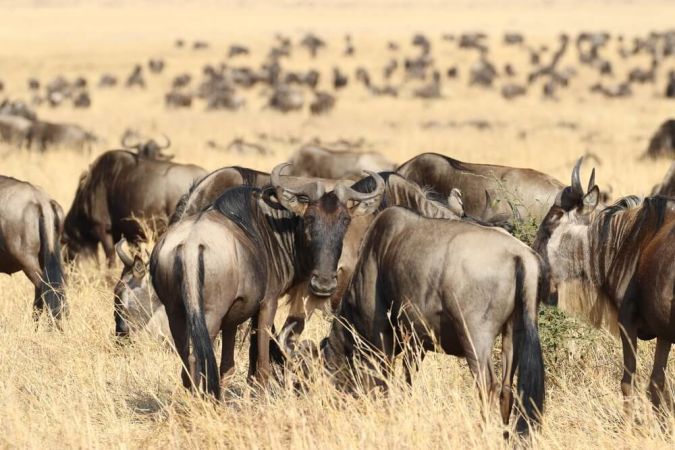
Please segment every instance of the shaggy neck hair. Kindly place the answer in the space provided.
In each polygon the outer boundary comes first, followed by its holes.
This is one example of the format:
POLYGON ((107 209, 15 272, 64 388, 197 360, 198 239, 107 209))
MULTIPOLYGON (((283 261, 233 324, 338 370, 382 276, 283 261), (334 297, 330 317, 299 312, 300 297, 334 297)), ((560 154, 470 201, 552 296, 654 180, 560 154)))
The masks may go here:
POLYGON ((553 233, 549 247, 557 250, 552 256, 549 252, 552 273, 559 282, 559 304, 561 309, 584 317, 595 327, 608 329, 618 335, 618 311, 645 245, 664 223, 669 204, 674 203, 663 197, 653 197, 641 200, 633 195, 619 200, 614 204, 592 215, 588 223, 570 223, 553 233))

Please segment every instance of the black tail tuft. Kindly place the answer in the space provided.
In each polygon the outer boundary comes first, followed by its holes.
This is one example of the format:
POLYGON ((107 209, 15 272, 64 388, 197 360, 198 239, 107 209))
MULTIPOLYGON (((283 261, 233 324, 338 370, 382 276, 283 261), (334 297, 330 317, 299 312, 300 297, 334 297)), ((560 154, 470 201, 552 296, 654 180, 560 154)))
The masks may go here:
POLYGON ((543 273, 538 274, 538 285, 536 297, 528 296, 524 283, 526 275, 525 268, 521 259, 516 257, 516 301, 520 302, 522 309, 522 329, 517 340, 518 368, 518 395, 522 403, 521 411, 516 426, 517 432, 522 435, 528 434, 530 425, 537 426, 544 409, 545 389, 545 373, 540 340, 536 323, 536 317, 532 317, 531 311, 532 305, 536 314, 538 304, 541 298, 546 295, 546 283, 541 277, 543 273), (536 303, 528 306, 528 300, 536 303))
POLYGON ((45 215, 41 212, 39 216, 40 260, 42 272, 42 279, 38 290, 37 307, 46 304, 53 318, 59 319, 66 314, 67 310, 64 291, 64 279, 60 247, 58 215, 54 210, 54 223, 50 225, 53 227, 53 248, 50 248, 48 236, 49 231, 45 222, 45 215))
POLYGON ((175 265, 176 277, 181 280, 181 294, 187 316, 188 330, 196 363, 195 372, 198 378, 192 381, 200 388, 204 378, 205 390, 216 398, 220 398, 220 385, 217 364, 204 314, 204 306, 203 290, 205 273, 203 252, 204 248, 200 244, 196 271, 197 279, 191 281, 197 283, 196 290, 190 286, 188 281, 191 275, 185 270, 186 264, 183 253, 184 246, 177 247, 175 265))

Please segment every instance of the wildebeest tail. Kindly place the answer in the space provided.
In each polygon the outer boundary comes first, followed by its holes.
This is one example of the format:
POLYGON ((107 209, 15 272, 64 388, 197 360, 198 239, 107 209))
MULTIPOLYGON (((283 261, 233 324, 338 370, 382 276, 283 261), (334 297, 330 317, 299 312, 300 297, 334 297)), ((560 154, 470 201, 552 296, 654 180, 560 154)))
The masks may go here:
POLYGON ((220 388, 217 364, 206 322, 204 312, 204 295, 203 291, 205 271, 204 266, 204 246, 188 247, 181 245, 176 249, 174 265, 176 276, 180 281, 181 296, 186 313, 188 326, 188 333, 191 341, 195 359, 195 378, 192 383, 201 388, 203 380, 205 391, 218 399, 220 395, 220 388))
POLYGON ((547 294, 544 290, 546 283, 541 277, 546 276, 539 263, 530 269, 537 268, 536 281, 532 279, 536 275, 527 271, 524 262, 519 256, 515 258, 516 293, 516 307, 522 310, 522 314, 516 314, 523 322, 516 325, 517 346, 518 362, 518 393, 521 403, 520 412, 516 426, 517 432, 521 434, 527 434, 530 426, 537 426, 544 409, 545 390, 544 367, 541 347, 537 324, 538 302, 547 294))
POLYGON ((49 210, 40 209, 38 222, 40 245, 39 259, 42 272, 41 282, 38 288, 39 296, 36 300, 45 303, 54 319, 59 319, 67 312, 64 291, 64 277, 61 256, 61 248, 59 232, 61 228, 58 206, 51 201, 49 210))

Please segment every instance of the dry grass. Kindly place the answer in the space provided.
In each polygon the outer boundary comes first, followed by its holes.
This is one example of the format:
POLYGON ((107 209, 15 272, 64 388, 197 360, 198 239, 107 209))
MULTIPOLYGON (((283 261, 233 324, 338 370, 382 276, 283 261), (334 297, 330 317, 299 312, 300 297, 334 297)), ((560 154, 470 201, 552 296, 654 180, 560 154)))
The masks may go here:
MULTIPOLYGON (((365 138, 369 146, 401 162, 421 151, 439 151, 466 160, 534 167, 567 181, 573 160, 588 150, 600 156, 597 180, 602 187, 611 186, 614 195, 647 193, 666 171, 668 162, 637 162, 650 134, 674 107, 650 86, 638 89, 633 99, 611 101, 595 98, 585 90, 595 79, 583 70, 569 92, 562 92, 560 102, 542 102, 537 91, 513 103, 505 103, 496 91, 468 90, 466 72, 471 57, 440 41, 442 31, 487 30, 496 44, 503 29, 520 29, 538 42, 554 44, 558 31, 605 28, 630 34, 666 28, 675 13, 675 4, 662 2, 602 3, 519 1, 503 10, 494 2, 444 4, 429 0, 418 6, 372 0, 364 4, 329 2, 321 8, 311 3, 267 5, 257 2, 227 5, 187 2, 160 8, 154 3, 92 6, 83 2, 57 2, 67 6, 27 7, 12 1, 2 9, 0 75, 12 96, 25 97, 27 76, 84 75, 94 84, 103 70, 126 76, 133 64, 154 56, 166 57, 169 73, 148 77, 150 88, 144 92, 128 93, 122 88, 106 91, 93 90, 91 111, 40 108, 39 114, 46 119, 83 123, 107 141, 96 152, 115 145, 126 126, 170 134, 178 160, 194 162, 209 168, 238 164, 267 170, 297 147, 287 140, 365 138), (241 62, 258 62, 277 30, 296 37, 308 29, 322 33, 332 46, 314 62, 298 51, 290 65, 330 70, 335 62, 350 70, 360 63, 374 69, 386 62, 385 42, 391 38, 407 45, 414 31, 424 31, 433 37, 441 68, 459 62, 462 78, 444 85, 445 100, 433 102, 414 101, 407 92, 398 99, 374 99, 360 88, 350 87, 339 98, 336 110, 328 117, 310 118, 306 113, 285 115, 262 109, 263 99, 256 90, 246 94, 249 104, 243 112, 165 111, 162 99, 173 75, 186 71, 197 76, 203 63, 221 60, 231 42, 250 44, 254 54, 241 62), (205 144, 210 138, 226 145, 235 136, 258 141, 260 132, 276 138, 262 142, 276 152, 272 158, 246 157, 210 150, 205 144), (459 122, 484 118, 494 126, 482 132, 469 127, 422 129, 422 122, 459 122), (202 52, 172 48, 175 37, 209 40, 212 48, 202 52), (353 33, 358 55, 353 62, 340 56, 343 34, 353 33), (576 130, 559 125, 563 122, 576 123, 576 130)), ((32 287, 22 275, 0 277, 0 381, 0 447, 65 447, 422 448, 505 447, 496 410, 482 427, 466 363, 444 355, 427 359, 411 390, 395 381, 389 395, 355 399, 339 395, 320 377, 307 393, 299 395, 282 385, 262 394, 249 388, 244 381, 246 347, 241 350, 231 401, 214 407, 179 388, 179 363, 169 349, 144 337, 124 347, 113 340, 112 293, 102 271, 88 266, 70 274, 67 293, 73 310, 62 334, 31 320, 32 287)), ((548 382, 547 412, 542 432, 534 440, 543 448, 596 447, 673 447, 671 433, 663 433, 642 397, 639 426, 624 421, 619 386, 621 364, 619 342, 569 320, 547 314, 545 336, 548 382)), ((37 183, 68 208, 80 173, 95 156, 65 150, 39 155, 0 146, 0 172, 37 183)), ((643 393, 653 346, 640 344, 639 391, 643 393)), ((511 60, 521 67, 525 56, 499 48, 493 54, 500 64, 511 60)), ((326 332, 326 322, 316 318, 308 335, 316 340, 326 332)))

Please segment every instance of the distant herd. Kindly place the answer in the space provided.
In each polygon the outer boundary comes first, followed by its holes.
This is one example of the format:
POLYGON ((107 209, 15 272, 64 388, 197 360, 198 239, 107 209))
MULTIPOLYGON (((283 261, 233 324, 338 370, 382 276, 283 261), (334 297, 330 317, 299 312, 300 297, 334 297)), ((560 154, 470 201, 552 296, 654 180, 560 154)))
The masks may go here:
MULTIPOLYGON (((234 43, 228 48, 224 57, 206 64, 198 72, 182 71, 173 73, 168 84, 163 78, 172 68, 172 58, 179 58, 188 47, 200 52, 211 47, 208 42, 198 40, 189 45, 182 39, 176 40, 173 52, 162 58, 150 56, 146 61, 134 64, 125 75, 103 72, 96 83, 81 75, 70 78, 57 74, 47 80, 31 77, 25 80, 29 98, 25 101, 5 99, 0 106, 0 140, 43 151, 54 146, 84 149, 100 143, 95 134, 74 124, 58 124, 39 119, 29 106, 86 109, 96 102, 96 91, 118 89, 123 96, 139 96, 151 83, 165 88, 164 103, 168 110, 200 107, 208 111, 239 111, 248 107, 247 99, 262 95, 265 107, 284 114, 306 112, 316 116, 327 115, 337 107, 341 93, 350 86, 370 96, 397 98, 415 98, 424 101, 443 101, 462 80, 478 93, 495 91, 508 102, 536 92, 546 101, 555 101, 580 89, 592 96, 614 99, 631 98, 637 90, 649 85, 657 97, 675 100, 675 71, 671 62, 675 57, 675 31, 654 31, 641 35, 630 36, 602 31, 583 31, 575 34, 561 33, 553 45, 541 44, 517 31, 506 32, 499 38, 480 31, 432 36, 417 32, 408 42, 390 41, 382 44, 386 62, 374 62, 365 57, 361 60, 357 39, 347 34, 340 43, 330 43, 311 32, 296 39, 278 33, 264 50, 254 51, 246 44, 234 43), (465 68, 446 55, 451 49, 464 53, 471 61, 465 68), (509 50, 509 62, 500 63, 497 55, 499 45, 509 50), (297 55, 308 55, 310 59, 302 69, 298 69, 297 55), (320 71, 318 62, 329 58, 329 67, 320 71)), ((0 93, 18 91, 20 87, 0 79, 0 93)))
POLYGON ((97 258, 101 246, 109 268, 123 261, 122 275, 114 288, 115 333, 122 338, 146 330, 161 339, 169 337, 181 359, 184 385, 219 398, 233 375, 235 339, 239 325, 251 321, 249 377, 265 387, 273 373, 272 366, 306 358, 319 358, 339 388, 353 390, 357 371, 360 382, 369 387, 385 386, 395 356, 402 353, 406 379, 411 382, 425 351, 438 351, 466 358, 480 394, 490 405, 498 397, 503 421, 507 426, 515 403, 518 433, 527 433, 541 421, 545 398, 544 363, 538 329, 538 306, 574 300, 592 323, 620 328, 624 352, 622 392, 629 400, 633 393, 636 339, 657 340, 649 391, 655 408, 663 407, 667 359, 675 334, 673 299, 675 279, 675 180, 673 167, 650 198, 624 197, 606 206, 593 172, 584 189, 580 177, 581 158, 572 170, 569 186, 536 170, 464 162, 439 154, 423 153, 398 166, 381 154, 339 151, 307 145, 268 173, 240 167, 225 167, 210 173, 195 165, 174 163, 157 142, 126 142, 130 150, 112 150, 101 154, 81 177, 68 213, 42 189, 13 178, 0 176, 0 273, 24 272, 35 286, 35 314, 45 311, 58 327, 67 326, 68 304, 64 265, 97 258), (315 309, 329 309, 336 314, 328 335, 319 346, 298 339, 315 309), (533 241, 525 243, 510 234, 526 222, 538 228, 533 241), (289 315, 278 333, 273 324, 282 297, 289 296, 289 315), (496 337, 502 338, 502 376, 498 380, 491 357, 496 337), (218 364, 212 344, 222 334, 222 354, 218 364), (150 243, 153 233, 158 237, 153 249, 150 243))

